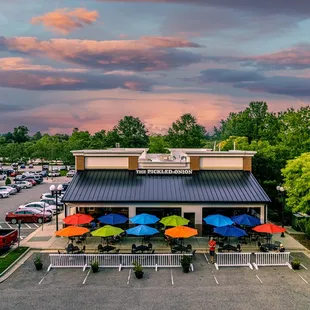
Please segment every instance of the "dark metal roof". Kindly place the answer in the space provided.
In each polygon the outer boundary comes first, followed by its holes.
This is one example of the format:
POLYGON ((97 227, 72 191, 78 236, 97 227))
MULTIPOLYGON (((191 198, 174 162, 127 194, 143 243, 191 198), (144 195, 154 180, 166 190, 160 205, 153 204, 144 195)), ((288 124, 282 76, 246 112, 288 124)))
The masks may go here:
POLYGON ((254 177, 252 173, 244 171, 194 171, 192 175, 137 175, 135 171, 121 170, 87 170, 76 173, 65 194, 62 200, 65 202, 138 202, 189 202, 240 203, 265 203, 270 202, 270 199, 254 177))

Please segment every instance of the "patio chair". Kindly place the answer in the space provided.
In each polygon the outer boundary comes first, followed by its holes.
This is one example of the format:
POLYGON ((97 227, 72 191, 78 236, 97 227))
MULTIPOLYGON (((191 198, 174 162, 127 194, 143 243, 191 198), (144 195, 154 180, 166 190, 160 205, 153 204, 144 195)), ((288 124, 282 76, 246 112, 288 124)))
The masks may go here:
POLYGON ((152 243, 149 243, 148 246, 148 251, 152 251, 152 243))
POLYGON ((186 248, 186 252, 192 252, 192 245, 190 244, 188 244, 186 248))
POLYGON ((193 259, 196 260, 196 255, 195 257, 196 250, 193 250, 191 254, 192 254, 193 259))
POLYGON ((281 242, 277 241, 275 241, 274 244, 275 249, 279 249, 281 244, 281 242))
POLYGON ((237 244, 237 252, 241 252, 242 250, 241 249, 241 245, 239 244, 237 244))
POLYGON ((262 245, 260 241, 257 242, 258 247, 259 251, 262 245))
POLYGON ((102 244, 99 244, 97 248, 98 252, 99 253, 103 253, 103 248, 102 244))
POLYGON ((135 244, 132 244, 131 251, 132 254, 135 254, 136 252, 136 248, 137 248, 135 244))

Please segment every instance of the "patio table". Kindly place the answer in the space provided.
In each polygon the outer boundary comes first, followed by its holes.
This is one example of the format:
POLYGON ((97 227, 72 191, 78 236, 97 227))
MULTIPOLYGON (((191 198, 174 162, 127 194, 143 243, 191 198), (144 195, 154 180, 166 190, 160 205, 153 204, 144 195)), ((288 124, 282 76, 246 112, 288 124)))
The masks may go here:
POLYGON ((107 252, 107 253, 115 249, 116 249, 116 247, 108 245, 104 246, 101 250, 103 252, 107 252))
POLYGON ((135 252, 142 252, 143 254, 144 251, 148 251, 149 249, 149 247, 144 245, 139 245, 141 246, 137 246, 135 252))

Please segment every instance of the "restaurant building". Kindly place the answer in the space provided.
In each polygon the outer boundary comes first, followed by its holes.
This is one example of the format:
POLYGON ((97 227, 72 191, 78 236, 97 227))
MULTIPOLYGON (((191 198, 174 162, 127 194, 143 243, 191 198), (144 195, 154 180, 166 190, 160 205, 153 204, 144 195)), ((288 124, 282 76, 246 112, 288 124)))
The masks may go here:
POLYGON ((252 173, 252 159, 256 152, 249 151, 214 151, 207 149, 169 149, 170 154, 147 154, 148 149, 134 149, 115 148, 104 150, 85 150, 71 151, 75 157, 76 173, 62 200, 66 203, 66 215, 73 214, 77 212, 91 214, 95 217, 109 213, 121 213, 129 217, 142 213, 154 214, 160 218, 174 214, 182 216, 190 220, 190 225, 195 226, 201 234, 204 225, 203 218, 211 214, 220 213, 224 215, 231 216, 241 213, 248 213, 257 215, 263 224, 267 219, 267 204, 271 201, 252 173))

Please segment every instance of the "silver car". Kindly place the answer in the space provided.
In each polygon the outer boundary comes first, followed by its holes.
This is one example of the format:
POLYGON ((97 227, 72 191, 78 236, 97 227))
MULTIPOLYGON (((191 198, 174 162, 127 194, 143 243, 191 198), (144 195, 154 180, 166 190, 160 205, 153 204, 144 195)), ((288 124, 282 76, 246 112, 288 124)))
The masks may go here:
POLYGON ((19 208, 19 209, 30 208, 34 208, 38 209, 42 212, 45 208, 45 211, 49 212, 54 215, 55 213, 56 215, 56 206, 54 205, 49 205, 43 202, 37 201, 39 202, 34 202, 28 203, 24 205, 20 205, 19 208))
POLYGON ((6 198, 10 196, 10 192, 6 190, 0 190, 0 198, 6 198))
POLYGON ((0 190, 5 190, 9 191, 10 195, 12 194, 16 194, 17 193, 17 189, 14 188, 9 186, 2 186, 1 185, 0 190))

